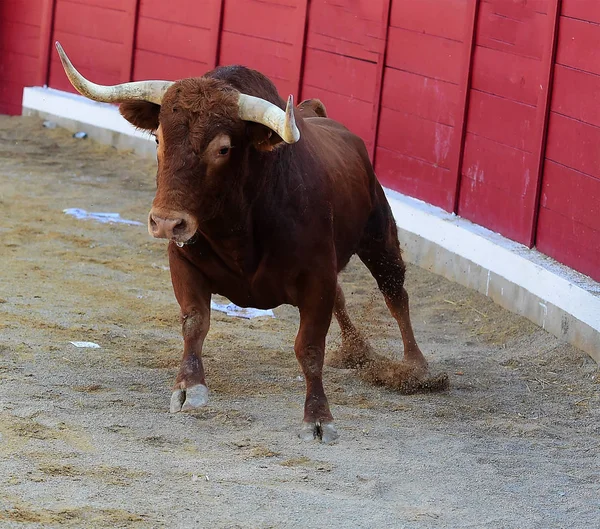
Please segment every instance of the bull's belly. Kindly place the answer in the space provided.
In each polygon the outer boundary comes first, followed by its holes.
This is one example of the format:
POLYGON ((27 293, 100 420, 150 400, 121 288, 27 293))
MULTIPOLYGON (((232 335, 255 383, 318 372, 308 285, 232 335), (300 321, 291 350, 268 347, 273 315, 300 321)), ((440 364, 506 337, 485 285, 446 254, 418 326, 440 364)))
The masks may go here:
POLYGON ((227 298, 235 304, 241 307, 248 307, 260 309, 272 309, 284 304, 290 304, 295 305, 295 300, 285 293, 289 290, 285 284, 273 284, 273 281, 257 281, 257 277, 250 280, 243 278, 230 277, 224 281, 213 282, 212 285, 213 294, 218 294, 227 298))

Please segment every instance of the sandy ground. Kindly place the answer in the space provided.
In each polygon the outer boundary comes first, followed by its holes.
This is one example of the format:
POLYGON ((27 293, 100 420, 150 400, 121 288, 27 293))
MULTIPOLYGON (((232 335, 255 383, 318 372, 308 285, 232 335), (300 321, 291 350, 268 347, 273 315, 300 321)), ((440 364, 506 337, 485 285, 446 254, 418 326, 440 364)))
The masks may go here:
MULTIPOLYGON (((75 207, 112 213, 144 223, 153 195, 154 164, 57 130, 44 129, 37 119, 0 117, 0 485, 0 527, 16 527, 397 528, 487 528, 598 527, 600 516, 600 378, 597 365, 585 355, 470 291, 414 266, 408 269, 408 285, 416 334, 434 372, 448 371, 452 388, 441 394, 404 396, 363 383, 352 371, 326 368, 325 383, 341 438, 333 446, 301 441, 294 436, 302 418, 304 386, 292 347, 299 316, 293 307, 278 307, 275 319, 240 320, 215 312, 205 351, 211 404, 196 413, 170 415, 167 408, 181 349, 177 306, 170 285, 164 242, 151 240, 144 226, 110 225, 70 218, 62 209, 75 207), (97 342, 101 349, 81 349, 69 344, 76 339, 97 342)), ((352 262, 342 279, 350 309, 378 352, 398 358, 402 349, 399 333, 371 279, 359 262, 352 262)), ((327 347, 339 346, 339 329, 333 323, 327 347)))

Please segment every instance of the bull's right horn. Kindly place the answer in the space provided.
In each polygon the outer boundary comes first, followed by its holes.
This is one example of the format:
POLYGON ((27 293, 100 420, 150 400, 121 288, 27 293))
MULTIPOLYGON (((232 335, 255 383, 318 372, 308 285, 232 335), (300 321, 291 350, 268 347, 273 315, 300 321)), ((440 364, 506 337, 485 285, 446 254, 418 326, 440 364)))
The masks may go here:
POLYGON ((278 134, 285 143, 292 144, 300 140, 300 132, 295 121, 293 106, 293 95, 289 96, 285 111, 272 103, 263 99, 245 94, 240 93, 238 99, 239 115, 242 120, 250 121, 263 124, 278 134))
POLYGON ((58 40, 55 44, 62 64, 66 74, 74 88, 82 95, 90 99, 101 102, 118 103, 134 100, 141 100, 151 102, 160 105, 163 97, 168 88, 174 83, 171 81, 144 81, 124 83, 112 86, 105 86, 96 84, 91 82, 85 78, 76 70, 64 51, 58 40))

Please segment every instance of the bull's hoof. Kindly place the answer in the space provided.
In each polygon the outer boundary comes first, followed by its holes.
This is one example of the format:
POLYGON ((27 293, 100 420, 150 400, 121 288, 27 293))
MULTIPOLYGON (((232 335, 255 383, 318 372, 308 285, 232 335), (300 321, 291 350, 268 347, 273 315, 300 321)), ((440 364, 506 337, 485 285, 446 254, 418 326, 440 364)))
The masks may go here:
POLYGON ((170 412, 173 413, 189 411, 204 406, 208 403, 208 388, 204 385, 201 384, 183 389, 176 389, 172 394, 170 404, 170 412))
POLYGON ((313 423, 309 422, 304 422, 298 436, 301 439, 305 441, 310 441, 317 439, 326 444, 329 444, 338 439, 339 435, 332 421, 323 423, 320 420, 313 423))

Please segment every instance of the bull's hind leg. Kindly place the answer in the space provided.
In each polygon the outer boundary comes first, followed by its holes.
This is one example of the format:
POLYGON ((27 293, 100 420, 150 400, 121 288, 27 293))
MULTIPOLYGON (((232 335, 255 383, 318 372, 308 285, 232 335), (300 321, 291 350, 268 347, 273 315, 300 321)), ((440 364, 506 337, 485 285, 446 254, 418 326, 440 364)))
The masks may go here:
POLYGON ((202 360, 202 347, 210 326, 210 290, 205 284, 204 279, 187 259, 186 260, 172 242, 169 246, 169 261, 174 292, 180 306, 184 347, 181 363, 171 398, 170 411, 174 413, 181 411, 189 411, 207 404, 208 400, 208 392, 202 360))
POLYGON ((345 297, 338 282, 336 289, 336 296, 334 306, 334 314, 341 330, 341 346, 337 350, 330 352, 326 360, 327 365, 337 368, 356 368, 364 365, 372 356, 372 349, 367 341, 354 325, 350 318, 346 308, 345 297))
POLYGON ((374 277, 391 313, 398 323, 401 332, 404 348, 404 360, 416 367, 423 375, 427 369, 427 362, 419 348, 415 339, 410 318, 408 295, 404 287, 405 271, 405 265, 402 259, 398 239, 396 225, 388 204, 383 197, 383 202, 373 214, 364 233, 358 253, 360 258, 374 277))

